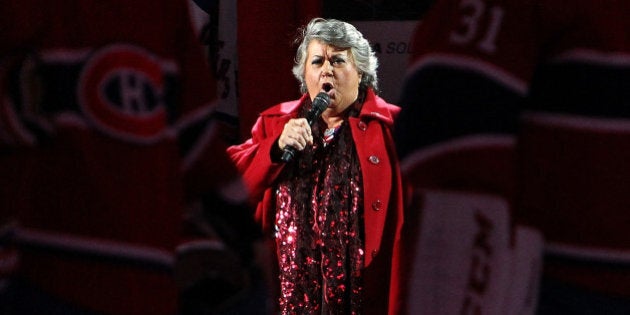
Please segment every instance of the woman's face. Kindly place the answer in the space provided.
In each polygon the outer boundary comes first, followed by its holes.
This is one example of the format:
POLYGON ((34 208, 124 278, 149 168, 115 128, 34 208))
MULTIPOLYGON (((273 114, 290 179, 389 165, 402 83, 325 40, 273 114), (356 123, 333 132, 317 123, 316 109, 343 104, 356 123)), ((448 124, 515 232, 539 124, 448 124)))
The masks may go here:
POLYGON ((307 55, 305 67, 305 80, 308 92, 312 101, 319 92, 325 92, 330 96, 331 102, 327 111, 331 115, 341 114, 346 109, 357 99, 361 77, 355 65, 350 49, 342 50, 330 45, 321 42, 317 40, 312 40, 307 47, 307 55))

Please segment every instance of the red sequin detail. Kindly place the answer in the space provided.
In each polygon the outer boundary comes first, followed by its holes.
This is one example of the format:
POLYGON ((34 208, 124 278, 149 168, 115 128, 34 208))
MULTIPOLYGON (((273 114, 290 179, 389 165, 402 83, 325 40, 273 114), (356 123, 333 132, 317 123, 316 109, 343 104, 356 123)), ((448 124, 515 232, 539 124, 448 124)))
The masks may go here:
POLYGON ((279 301, 281 314, 360 314, 362 301, 363 236, 362 227, 362 198, 360 169, 351 140, 350 129, 342 128, 335 142, 325 147, 321 143, 305 156, 301 165, 297 166, 294 175, 278 185, 276 192, 276 238, 280 276, 281 293, 279 301))

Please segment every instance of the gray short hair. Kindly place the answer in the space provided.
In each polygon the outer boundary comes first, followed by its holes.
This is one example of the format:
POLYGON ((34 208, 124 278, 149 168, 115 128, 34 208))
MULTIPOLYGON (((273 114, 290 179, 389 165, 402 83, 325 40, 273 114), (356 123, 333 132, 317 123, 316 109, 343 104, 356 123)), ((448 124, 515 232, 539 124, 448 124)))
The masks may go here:
POLYGON ((300 83, 300 89, 303 94, 307 91, 304 75, 305 64, 307 55, 307 50, 309 43, 314 39, 341 49, 350 49, 355 65, 362 76, 359 88, 364 89, 371 88, 377 93, 377 75, 376 70, 378 66, 378 61, 367 39, 352 25, 346 22, 333 19, 313 18, 302 31, 296 40, 299 44, 296 54, 292 71, 294 75, 300 83))

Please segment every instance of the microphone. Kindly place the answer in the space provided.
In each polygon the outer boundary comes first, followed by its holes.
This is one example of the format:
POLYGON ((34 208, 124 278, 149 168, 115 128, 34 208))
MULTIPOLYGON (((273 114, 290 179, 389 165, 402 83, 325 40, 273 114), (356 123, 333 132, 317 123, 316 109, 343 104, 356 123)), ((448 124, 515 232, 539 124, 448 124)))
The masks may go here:
MULTIPOLYGON (((330 96, 324 92, 320 92, 314 99, 312 103, 312 108, 307 112, 305 117, 309 125, 311 127, 316 120, 323 112, 328 106, 330 102, 330 96)), ((290 162, 294 158, 296 150, 295 148, 287 145, 283 150, 283 153, 281 157, 281 161, 285 162, 290 162)))

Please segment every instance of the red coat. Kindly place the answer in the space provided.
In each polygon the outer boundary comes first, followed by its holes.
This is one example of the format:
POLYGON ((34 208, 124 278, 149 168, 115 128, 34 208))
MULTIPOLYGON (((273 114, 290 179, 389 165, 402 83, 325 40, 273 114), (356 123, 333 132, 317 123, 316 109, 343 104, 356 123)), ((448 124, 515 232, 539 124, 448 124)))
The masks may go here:
MULTIPOLYGON (((359 116, 350 118, 349 123, 362 170, 364 199, 365 261, 365 313, 386 314, 388 307, 391 314, 400 314, 397 310, 400 281, 399 280, 400 234, 403 221, 403 192, 399 164, 391 134, 391 128, 395 117, 399 111, 399 107, 389 104, 369 90, 364 104, 359 116), (388 291, 386 279, 391 279, 388 291), (388 296, 395 303, 388 303, 388 296)), ((285 124, 289 119, 297 117, 297 112, 308 94, 304 94, 300 99, 276 105, 262 112, 252 130, 252 137, 242 144, 229 147, 227 151, 242 174, 250 193, 251 200, 257 204, 256 217, 266 231, 272 232, 275 221, 275 210, 273 202, 273 184, 285 164, 272 162, 270 155, 271 147, 276 144, 285 124)))

